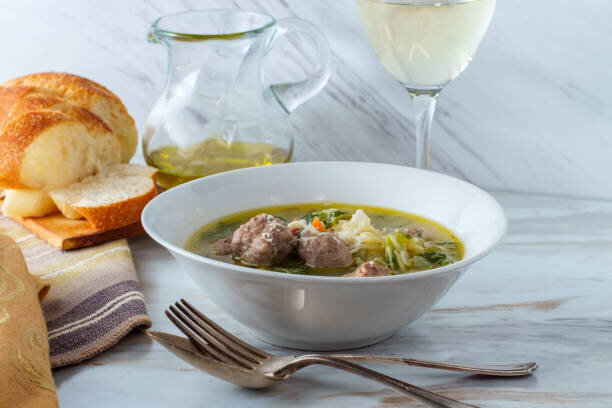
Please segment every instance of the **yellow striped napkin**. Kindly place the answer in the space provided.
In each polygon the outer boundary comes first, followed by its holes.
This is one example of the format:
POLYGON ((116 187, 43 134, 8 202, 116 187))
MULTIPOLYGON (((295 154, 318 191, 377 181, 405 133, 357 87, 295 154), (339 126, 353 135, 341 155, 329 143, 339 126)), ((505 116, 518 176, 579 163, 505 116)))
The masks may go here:
POLYGON ((51 366, 56 367, 76 363, 92 357, 109 348, 136 327, 151 327, 151 321, 146 312, 145 303, 135 271, 127 241, 123 239, 92 247, 69 251, 62 251, 53 247, 10 219, 0 216, 0 230, 17 242, 26 260, 30 273, 41 278, 50 284, 51 288, 48 295, 42 303, 42 307, 48 330, 51 366))

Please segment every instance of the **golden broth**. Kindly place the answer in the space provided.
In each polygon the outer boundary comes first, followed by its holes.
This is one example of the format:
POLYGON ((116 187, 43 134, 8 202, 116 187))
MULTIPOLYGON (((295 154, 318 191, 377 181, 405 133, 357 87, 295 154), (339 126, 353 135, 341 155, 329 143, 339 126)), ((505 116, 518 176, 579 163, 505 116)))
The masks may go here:
MULTIPOLYGON (((328 209, 346 210, 352 213, 361 208, 370 218, 373 226, 379 229, 387 231, 393 231, 399 228, 413 226, 421 228, 431 244, 448 254, 451 263, 461 259, 464 253, 463 244, 450 230, 435 222, 420 216, 386 208, 338 203, 307 203, 302 204, 260 208, 237 213, 214 221, 205 225, 196 231, 189 239, 185 248, 190 251, 200 255, 225 262, 241 264, 233 259, 231 255, 216 255, 216 241, 228 237, 241 225, 259 213, 268 213, 286 222, 304 217, 307 213, 328 209)), ((311 268, 304 265, 296 258, 291 258, 282 264, 260 268, 280 272, 327 276, 342 276, 353 271, 358 264, 345 268, 311 268)), ((429 265, 424 267, 412 267, 405 271, 392 270, 392 273, 414 272, 419 270, 432 269, 436 265, 429 265)))

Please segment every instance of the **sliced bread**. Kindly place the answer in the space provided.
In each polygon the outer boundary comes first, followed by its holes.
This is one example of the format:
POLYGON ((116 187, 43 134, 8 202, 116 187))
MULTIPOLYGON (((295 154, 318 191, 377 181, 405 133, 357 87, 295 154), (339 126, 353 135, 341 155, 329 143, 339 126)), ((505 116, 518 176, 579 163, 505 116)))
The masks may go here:
POLYGON ((94 176, 89 177, 80 182, 50 192, 51 197, 57 206, 67 218, 85 218, 95 227, 99 229, 112 229, 131 224, 138 221, 143 208, 156 194, 155 177, 156 169, 146 166, 118 164, 105 168, 94 176))
MULTIPOLYGON (((137 132, 133 118, 129 114, 125 106, 121 101, 119 97, 103 86, 86 78, 66 73, 50 72, 45 72, 27 75, 4 82, 3 87, 12 87, 29 88, 36 92, 50 94, 61 98, 71 104, 87 109, 100 118, 118 137, 121 145, 119 150, 122 162, 127 163, 136 151, 138 140, 137 132)), ((17 90, 13 98, 18 97, 21 92, 17 90)), ((2 104, 0 99, 0 115, 2 112, 2 104)))
POLYGON ((12 190, 2 209, 3 214, 9 216, 23 215, 43 217, 56 209, 46 192, 65 187, 99 172, 102 168, 117 163, 127 163, 136 151, 138 137, 134 122, 119 98, 101 85, 82 77, 64 73, 38 73, 10 80, 0 85, 0 188, 12 190), (40 190, 38 194, 32 190, 40 190))

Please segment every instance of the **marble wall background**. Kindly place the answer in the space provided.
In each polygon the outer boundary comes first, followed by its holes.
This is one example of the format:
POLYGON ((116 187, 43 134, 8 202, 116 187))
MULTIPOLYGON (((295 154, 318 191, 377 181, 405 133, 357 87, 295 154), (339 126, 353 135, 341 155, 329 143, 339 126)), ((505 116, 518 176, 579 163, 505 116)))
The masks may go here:
MULTIPOLYGON (((604 0, 577 1, 573 0, 498 0, 496 13, 488 33, 471 66, 441 94, 433 130, 433 169, 463 178, 490 189, 612 199, 612 89, 611 2, 604 0)), ((333 51, 333 73, 325 91, 300 108, 291 118, 297 139, 296 160, 333 159, 374 161, 413 164, 414 127, 409 96, 385 71, 370 48, 360 26, 354 0, 210 0, 206 1, 82 0, 1 0, 0 33, 3 39, 0 80, 42 70, 68 71, 89 77, 109 87, 123 99, 140 127, 160 91, 165 75, 165 50, 144 40, 148 26, 159 15, 191 8, 239 7, 264 11, 277 17, 299 16, 317 24, 327 35, 333 51)), ((284 41, 274 55, 278 78, 294 79, 304 75, 302 53, 291 49, 291 41, 284 41)))

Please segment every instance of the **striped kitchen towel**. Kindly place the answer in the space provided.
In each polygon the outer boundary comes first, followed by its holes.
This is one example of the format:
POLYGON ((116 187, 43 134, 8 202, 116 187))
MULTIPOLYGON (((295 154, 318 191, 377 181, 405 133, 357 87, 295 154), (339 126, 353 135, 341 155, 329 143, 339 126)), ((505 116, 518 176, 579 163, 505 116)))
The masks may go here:
POLYGON ((92 247, 69 251, 62 251, 53 247, 10 219, 0 216, 0 230, 17 242, 26 260, 30 273, 40 277, 52 285, 48 295, 42 303, 42 307, 48 329, 51 366, 56 367, 76 363, 92 357, 111 347, 136 327, 151 327, 151 320, 147 315, 144 298, 139 286, 127 241, 123 239, 92 247))

